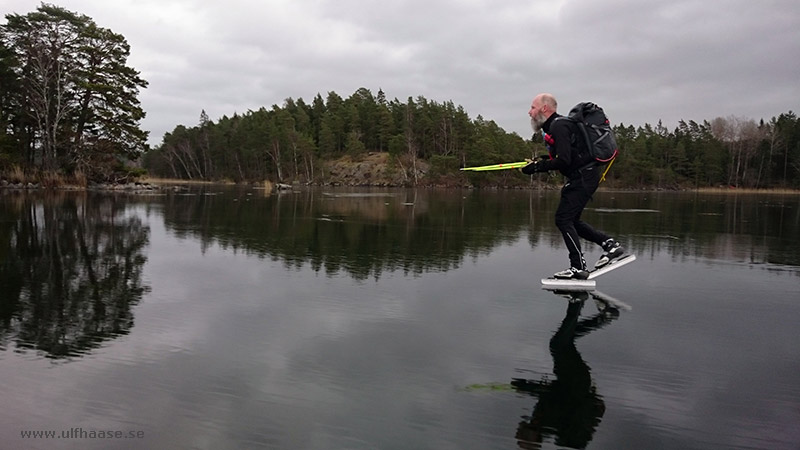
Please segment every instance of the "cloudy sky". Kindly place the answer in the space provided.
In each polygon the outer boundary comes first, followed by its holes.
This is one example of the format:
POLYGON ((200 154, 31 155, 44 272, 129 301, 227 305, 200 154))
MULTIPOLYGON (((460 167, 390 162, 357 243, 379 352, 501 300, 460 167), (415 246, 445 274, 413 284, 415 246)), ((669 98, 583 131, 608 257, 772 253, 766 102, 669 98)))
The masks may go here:
MULTIPOLYGON (((288 97, 309 101, 332 90, 346 99, 361 86, 405 102, 409 96, 462 105, 472 119, 480 115, 528 139, 531 135, 527 113, 533 95, 544 90, 555 94, 564 113, 576 102, 591 100, 603 106, 613 123, 640 125, 661 121, 672 130, 680 119, 701 121, 727 115, 765 121, 782 113, 800 110, 800 3, 796 0, 677 0, 667 1, 645 0, 413 0, 388 2, 349 0, 51 0, 57 5, 92 18, 97 24, 124 36, 132 47, 129 62, 150 84, 139 96, 148 117, 141 123, 154 145, 178 124, 195 125, 203 108, 211 119, 281 103, 288 97)), ((3 0, 0 14, 34 12, 40 1, 3 0)))

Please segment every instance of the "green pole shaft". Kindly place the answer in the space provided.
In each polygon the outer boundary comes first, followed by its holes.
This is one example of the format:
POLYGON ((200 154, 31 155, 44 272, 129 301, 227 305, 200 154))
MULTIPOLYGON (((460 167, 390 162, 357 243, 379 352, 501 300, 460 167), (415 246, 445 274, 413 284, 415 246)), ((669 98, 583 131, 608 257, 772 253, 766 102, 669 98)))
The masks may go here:
POLYGON ((460 171, 483 171, 500 170, 520 168, 525 166, 530 163, 526 161, 520 161, 522 162, 503 163, 491 165, 461 168, 460 171))

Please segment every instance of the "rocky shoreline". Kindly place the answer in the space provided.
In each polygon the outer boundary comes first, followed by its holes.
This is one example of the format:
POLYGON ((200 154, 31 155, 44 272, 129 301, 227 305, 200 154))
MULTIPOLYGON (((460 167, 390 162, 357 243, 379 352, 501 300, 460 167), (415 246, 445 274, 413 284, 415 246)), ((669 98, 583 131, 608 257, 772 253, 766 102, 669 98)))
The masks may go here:
MULTIPOLYGON (((66 185, 60 186, 56 188, 57 190, 76 191, 124 191, 128 192, 135 191, 158 191, 164 188, 160 186, 149 183, 135 182, 127 183, 90 183, 86 186, 66 185)), ((34 191, 47 188, 38 183, 29 182, 25 183, 19 182, 11 182, 4 179, 0 181, 0 189, 23 191, 34 191)))
MULTIPOLYGON (((521 189, 550 190, 560 189, 562 183, 537 179, 531 181, 508 179, 504 181, 498 180, 480 185, 473 185, 474 180, 459 174, 432 176, 431 166, 425 160, 418 160, 413 163, 395 158, 391 158, 386 152, 371 152, 356 158, 346 156, 322 164, 319 179, 311 183, 271 182, 267 181, 247 183, 277 192, 293 190, 300 186, 357 187, 407 187, 430 188, 479 189, 521 189)), ((124 183, 96 183, 90 182, 86 185, 67 184, 56 186, 44 185, 38 182, 23 182, 13 181, 7 174, 0 178, 0 191, 37 191, 43 189, 51 189, 63 191, 91 191, 136 193, 181 192, 187 190, 187 186, 194 184, 216 184, 212 182, 162 179, 152 179, 153 182, 143 181, 135 181, 124 183)), ((743 189, 723 186, 694 188, 675 186, 671 187, 641 186, 634 188, 608 184, 601 186, 607 190, 640 191, 691 191, 714 192, 776 192, 797 194, 798 190, 784 189, 771 190, 743 189)))

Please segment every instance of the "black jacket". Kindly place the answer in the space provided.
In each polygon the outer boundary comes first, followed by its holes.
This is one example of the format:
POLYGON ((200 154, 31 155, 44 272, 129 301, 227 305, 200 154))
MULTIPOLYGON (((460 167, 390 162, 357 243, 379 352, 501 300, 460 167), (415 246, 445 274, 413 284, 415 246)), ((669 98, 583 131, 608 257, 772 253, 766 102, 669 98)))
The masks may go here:
POLYGON ((579 136, 580 131, 577 125, 571 121, 554 112, 543 125, 543 130, 551 137, 554 142, 550 147, 550 158, 540 161, 536 166, 536 171, 541 172, 557 170, 569 178, 577 174, 577 171, 593 162, 585 142, 579 136))

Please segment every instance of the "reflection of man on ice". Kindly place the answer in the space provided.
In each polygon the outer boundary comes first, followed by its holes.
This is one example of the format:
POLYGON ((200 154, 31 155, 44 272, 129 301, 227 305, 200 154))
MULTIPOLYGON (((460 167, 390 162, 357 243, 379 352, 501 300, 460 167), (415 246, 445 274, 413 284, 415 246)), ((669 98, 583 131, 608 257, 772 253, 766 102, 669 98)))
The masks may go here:
POLYGON ((605 405, 592 382, 589 366, 584 362, 575 345, 575 338, 582 336, 609 323, 619 316, 619 311, 609 303, 596 298, 599 312, 591 318, 579 320, 580 313, 585 301, 590 295, 585 291, 569 292, 570 301, 566 316, 550 341, 550 351, 553 358, 555 380, 544 379, 539 381, 520 379, 514 379, 511 384, 520 392, 525 392, 539 399, 531 415, 519 424, 516 437, 520 448, 540 448, 545 437, 552 436, 556 445, 572 448, 585 448, 590 441, 605 411, 605 405))

